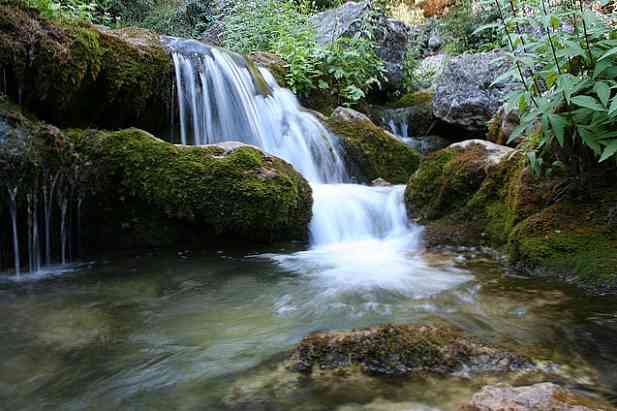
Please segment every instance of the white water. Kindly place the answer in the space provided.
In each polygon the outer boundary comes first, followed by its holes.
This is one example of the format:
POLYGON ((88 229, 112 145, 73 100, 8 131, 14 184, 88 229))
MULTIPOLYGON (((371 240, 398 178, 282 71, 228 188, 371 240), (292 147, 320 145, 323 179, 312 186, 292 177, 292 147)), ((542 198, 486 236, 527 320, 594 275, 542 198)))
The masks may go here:
POLYGON ((414 295, 432 294, 468 280, 467 276, 444 272, 440 277, 422 261, 420 256, 422 228, 409 223, 403 201, 404 187, 374 187, 350 184, 338 138, 327 130, 314 115, 303 109, 290 91, 279 86, 267 70, 255 68, 242 57, 190 40, 164 38, 172 52, 176 73, 176 84, 180 116, 181 140, 183 144, 209 144, 227 141, 239 141, 256 146, 291 163, 311 183, 314 198, 313 217, 310 227, 311 250, 290 255, 268 255, 283 266, 298 273, 315 275, 321 285, 326 285, 328 292, 367 287, 414 290, 414 295))

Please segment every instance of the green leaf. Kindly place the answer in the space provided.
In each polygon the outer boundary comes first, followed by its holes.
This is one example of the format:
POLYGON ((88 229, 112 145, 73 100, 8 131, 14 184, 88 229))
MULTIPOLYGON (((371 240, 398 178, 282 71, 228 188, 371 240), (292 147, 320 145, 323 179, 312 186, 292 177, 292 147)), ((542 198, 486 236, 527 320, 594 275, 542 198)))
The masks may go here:
POLYGON ((589 96, 576 96, 571 98, 571 102, 578 106, 590 109, 596 111, 607 111, 600 103, 596 98, 589 96))
POLYGON ((598 61, 601 61, 609 57, 617 54, 617 47, 611 49, 599 58, 598 61))
POLYGON ((602 162, 608 159, 613 156, 617 153, 617 141, 612 142, 606 146, 599 161, 602 162))
POLYGON ((609 85, 607 83, 603 82, 597 82, 594 87, 594 91, 598 96, 601 102, 604 107, 608 107, 608 105, 610 97, 611 89, 609 85))
POLYGON ((568 125, 563 119, 562 117, 556 114, 550 114, 548 117, 551 127, 560 145, 563 146, 565 139, 565 131, 568 125))
POLYGON ((617 113, 617 97, 616 95, 613 99, 609 109, 609 115, 612 116, 612 115, 617 113))

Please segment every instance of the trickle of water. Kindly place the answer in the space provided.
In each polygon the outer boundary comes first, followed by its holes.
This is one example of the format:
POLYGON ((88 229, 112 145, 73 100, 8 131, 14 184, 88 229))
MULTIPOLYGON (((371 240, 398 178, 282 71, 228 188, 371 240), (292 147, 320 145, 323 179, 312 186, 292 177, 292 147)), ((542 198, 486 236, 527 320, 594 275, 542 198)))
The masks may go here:
POLYGON ((15 263, 14 261, 15 273, 19 276, 21 273, 21 267, 19 243, 19 235, 17 217, 17 204, 16 199, 18 191, 18 187, 8 188, 9 198, 9 210, 12 226, 13 236, 12 234, 13 243, 14 257, 15 263))

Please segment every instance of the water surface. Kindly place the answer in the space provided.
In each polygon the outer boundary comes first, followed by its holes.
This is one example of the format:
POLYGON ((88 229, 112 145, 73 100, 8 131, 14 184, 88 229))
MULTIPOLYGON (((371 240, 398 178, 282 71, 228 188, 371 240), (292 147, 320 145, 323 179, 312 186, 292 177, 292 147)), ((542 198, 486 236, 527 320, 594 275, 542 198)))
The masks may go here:
POLYGON ((186 252, 114 257, 95 264, 78 266, 62 274, 62 270, 16 282, 4 276, 0 285, 0 404, 11 410, 112 410, 121 409, 176 410, 455 410, 455 404, 491 379, 446 378, 389 380, 311 381, 281 370, 279 363, 285 352, 312 330, 347 329, 388 322, 450 324, 462 327, 467 333, 526 352, 537 358, 562 364, 551 376, 518 376, 518 381, 554 380, 596 396, 617 400, 617 302, 611 297, 588 297, 557 284, 507 276, 498 263, 476 251, 429 253, 419 250, 401 254, 399 238, 375 242, 369 240, 304 249, 290 244, 273 249, 229 250, 201 254, 186 252))

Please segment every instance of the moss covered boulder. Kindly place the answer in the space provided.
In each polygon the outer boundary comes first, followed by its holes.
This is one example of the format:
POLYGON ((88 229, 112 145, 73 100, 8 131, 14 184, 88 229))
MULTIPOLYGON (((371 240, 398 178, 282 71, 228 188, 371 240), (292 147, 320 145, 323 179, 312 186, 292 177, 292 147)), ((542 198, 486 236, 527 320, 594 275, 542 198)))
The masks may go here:
POLYGON ((402 376, 414 375, 426 373, 451 374, 462 371, 469 373, 487 372, 500 373, 532 367, 532 362, 525 357, 489 346, 465 336, 458 330, 446 327, 410 325, 384 325, 370 328, 349 331, 319 332, 305 337, 294 349, 288 362, 288 368, 298 372, 313 374, 335 370, 340 373, 357 369, 369 375, 402 376))
POLYGON ((617 290, 617 186, 608 183, 605 187, 598 187, 588 194, 565 199, 549 205, 531 216, 515 227, 510 235, 509 250, 512 262, 519 268, 535 274, 547 274, 556 273, 563 277, 577 281, 586 287, 601 289, 608 287, 617 290))
POLYGON ((58 126, 83 127, 93 126, 112 129, 136 126, 152 131, 160 130, 167 126, 171 103, 173 65, 169 56, 160 44, 158 35, 139 29, 106 30, 82 23, 58 23, 49 21, 33 10, 14 6, 0 5, 0 72, 6 79, 7 93, 16 101, 45 120, 58 126))
POLYGON ((238 240, 272 241, 282 239, 306 239, 311 216, 312 196, 310 187, 303 177, 284 161, 267 155, 254 147, 236 143, 207 146, 185 146, 169 144, 139 129, 130 129, 116 132, 86 131, 71 131, 71 137, 90 160, 96 172, 94 195, 88 204, 88 221, 97 228, 90 231, 90 242, 98 244, 110 244, 117 247, 169 246, 193 241, 203 243, 222 236, 238 240))
POLYGON ((580 190, 565 190, 572 182, 567 176, 536 177, 529 171, 524 155, 513 149, 478 139, 452 145, 427 157, 409 181, 405 196, 406 206, 411 215, 425 225, 428 245, 484 245, 499 249, 508 255, 512 266, 530 274, 550 274, 572 279, 582 285, 596 289, 615 288, 617 284, 617 187, 610 175, 599 176, 580 190))
POLYGON ((376 125, 366 116, 353 110, 339 107, 325 122, 328 128, 340 138, 347 157, 347 162, 351 168, 351 174, 365 181, 372 181, 378 178, 382 178, 387 181, 396 184, 404 184, 420 165, 420 156, 415 150, 399 141, 396 137, 376 125))

